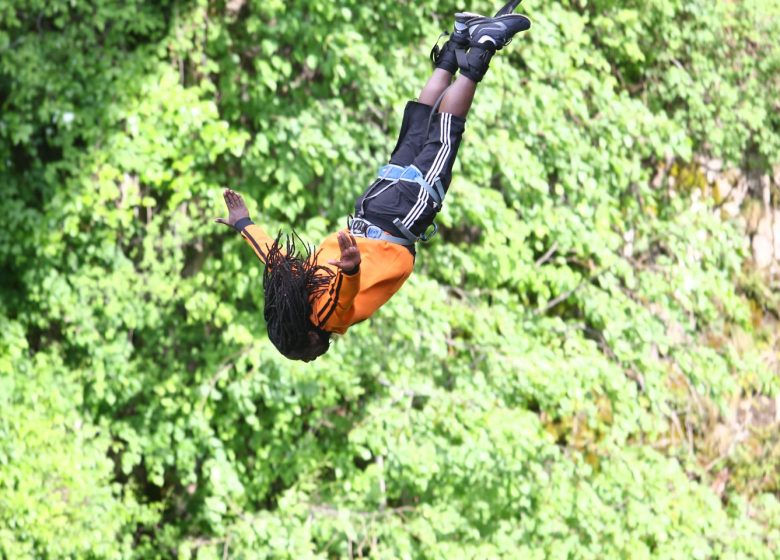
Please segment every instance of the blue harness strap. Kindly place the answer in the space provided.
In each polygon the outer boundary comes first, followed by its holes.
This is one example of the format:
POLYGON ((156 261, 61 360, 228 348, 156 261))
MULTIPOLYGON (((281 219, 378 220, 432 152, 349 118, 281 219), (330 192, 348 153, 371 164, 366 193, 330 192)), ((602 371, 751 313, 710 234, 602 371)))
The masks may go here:
POLYGON ((422 187, 428 194, 434 202, 436 206, 441 206, 445 196, 445 192, 444 187, 440 179, 436 179, 433 186, 425 180, 421 171, 414 165, 403 167, 392 164, 389 164, 379 168, 378 179, 387 179, 396 181, 403 180, 416 183, 422 187))
MULTIPOLYGON (((439 209, 442 205, 446 193, 442 182, 438 177, 433 186, 429 182, 425 180, 421 171, 414 165, 403 167, 391 164, 387 164, 379 169, 378 178, 391 180, 395 183, 401 180, 412 182, 421 186, 428 194, 434 202, 434 208, 439 209)), ((438 231, 438 227, 434 222, 432 225, 433 229, 430 233, 426 232, 422 233, 419 237, 414 235, 409 228, 405 226, 399 218, 395 218, 393 222, 395 226, 402 234, 407 239, 413 243, 420 241, 427 242, 435 236, 438 231)))
POLYGON ((404 246, 413 246, 416 239, 407 239, 391 235, 383 231, 381 228, 362 218, 357 217, 353 218, 351 216, 348 220, 348 228, 351 234, 360 237, 364 237, 370 239, 382 240, 397 244, 404 246))
POLYGON ((397 217, 393 222, 404 237, 399 237, 389 234, 362 217, 364 202, 376 197, 402 180, 417 184, 426 191, 434 203, 434 208, 438 211, 441 207, 446 193, 442 181, 437 178, 433 185, 424 179, 423 173, 414 165, 403 167, 392 164, 386 164, 379 169, 377 180, 371 187, 361 202, 361 206, 357 217, 348 219, 348 228, 353 235, 374 239, 383 240, 405 246, 412 246, 418 241, 428 242, 438 232, 438 227, 434 222, 432 225, 433 229, 429 234, 427 231, 416 237, 397 217), (384 180, 391 181, 376 192, 370 192, 384 180))

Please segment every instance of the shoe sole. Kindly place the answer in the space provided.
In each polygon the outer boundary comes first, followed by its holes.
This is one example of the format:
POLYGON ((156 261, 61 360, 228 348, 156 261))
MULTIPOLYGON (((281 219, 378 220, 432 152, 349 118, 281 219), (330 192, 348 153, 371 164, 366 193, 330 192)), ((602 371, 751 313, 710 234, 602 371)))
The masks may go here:
POLYGON ((455 20, 461 23, 466 23, 473 19, 483 18, 486 16, 479 14, 468 12, 460 12, 455 14, 455 20))
POLYGON ((498 17, 506 15, 512 14, 517 7, 523 0, 511 0, 506 4, 496 13, 494 17, 498 17))
POLYGON ((503 23, 510 20, 515 21, 521 21, 525 24, 516 32, 521 32, 530 28, 531 24, 530 20, 526 16, 518 14, 509 14, 497 17, 487 17, 481 16, 473 17, 467 20, 463 20, 462 22, 467 24, 470 29, 475 26, 490 23, 500 23, 503 25, 507 25, 503 23))
MULTIPOLYGON (((499 17, 512 14, 522 1, 523 0, 511 0, 497 11, 493 17, 499 17)), ((460 12, 455 15, 456 20, 463 21, 474 18, 484 18, 485 16, 476 13, 466 12, 460 12)))
POLYGON ((525 16, 520 14, 505 14, 498 16, 487 17, 480 14, 465 12, 460 12, 455 14, 455 19, 463 23, 468 22, 473 23, 474 21, 478 21, 478 23, 483 23, 496 20, 500 21, 512 18, 520 18, 529 19, 525 16))

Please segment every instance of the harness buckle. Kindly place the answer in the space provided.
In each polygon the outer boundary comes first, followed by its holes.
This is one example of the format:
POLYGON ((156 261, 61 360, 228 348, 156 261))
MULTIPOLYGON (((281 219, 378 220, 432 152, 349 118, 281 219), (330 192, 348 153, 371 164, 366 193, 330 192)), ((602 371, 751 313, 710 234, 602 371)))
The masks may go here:
POLYGON ((365 237, 372 239, 381 239, 383 232, 383 230, 377 226, 373 225, 369 225, 365 230, 365 237))
POLYGON ((367 228, 368 224, 365 220, 359 217, 355 217, 349 216, 347 223, 348 230, 355 235, 364 235, 367 228))
POLYGON ((416 238, 400 238, 387 233, 378 226, 363 218, 349 216, 347 224, 349 232, 353 235, 370 239, 381 240, 405 246, 413 246, 416 238))

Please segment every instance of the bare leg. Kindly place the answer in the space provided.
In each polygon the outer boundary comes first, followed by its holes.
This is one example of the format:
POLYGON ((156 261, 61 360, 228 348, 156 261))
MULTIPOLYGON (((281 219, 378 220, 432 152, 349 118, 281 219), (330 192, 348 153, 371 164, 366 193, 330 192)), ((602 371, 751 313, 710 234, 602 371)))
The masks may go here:
POLYGON ((418 101, 423 104, 433 106, 443 91, 449 87, 452 80, 453 74, 440 68, 436 68, 425 86, 421 92, 418 101))
POLYGON ((447 91, 442 101, 439 111, 443 113, 449 113, 464 118, 467 116, 471 107, 477 86, 477 83, 463 75, 460 75, 452 86, 447 91))

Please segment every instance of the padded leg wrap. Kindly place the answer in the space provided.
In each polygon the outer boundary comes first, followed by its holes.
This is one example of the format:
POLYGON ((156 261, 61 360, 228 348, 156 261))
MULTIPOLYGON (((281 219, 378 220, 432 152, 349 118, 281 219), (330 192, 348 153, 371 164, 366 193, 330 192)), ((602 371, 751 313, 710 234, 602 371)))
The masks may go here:
POLYGON ((439 68, 447 71, 453 74, 458 71, 458 66, 455 53, 455 49, 451 41, 446 42, 442 48, 435 47, 431 54, 431 59, 435 68, 439 68))
MULTIPOLYGON (((435 68, 440 68, 453 74, 457 72, 458 68, 458 64, 456 56, 456 50, 460 48, 467 48, 468 40, 459 36, 459 33, 451 36, 449 40, 440 48, 437 41, 430 54, 431 60, 435 68)), ((447 33, 443 33, 439 38, 447 35, 447 33)))
POLYGON ((462 75, 478 83, 482 80, 488 69, 490 61, 495 53, 495 48, 487 48, 480 46, 473 46, 467 51, 464 49, 456 49, 456 55, 457 63, 462 75))

